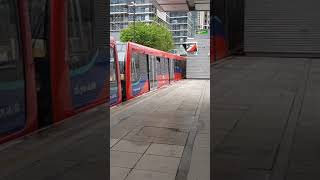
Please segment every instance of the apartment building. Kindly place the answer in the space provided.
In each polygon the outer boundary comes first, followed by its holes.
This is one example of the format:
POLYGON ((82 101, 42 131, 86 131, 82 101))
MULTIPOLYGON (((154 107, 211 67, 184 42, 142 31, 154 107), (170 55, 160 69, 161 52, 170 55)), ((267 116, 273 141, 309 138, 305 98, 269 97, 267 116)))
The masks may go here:
POLYGON ((156 19, 158 20, 155 22, 161 22, 167 24, 169 28, 169 17, 167 13, 158 11, 154 6, 152 2, 152 0, 111 0, 110 5, 110 29, 111 33, 114 32, 119 32, 126 27, 135 20, 137 22, 144 22, 148 23, 152 22, 156 19))
POLYGON ((196 12, 170 12, 169 14, 171 29, 176 47, 179 48, 180 46, 181 45, 186 42, 188 38, 192 38, 195 36, 196 20, 196 12))
POLYGON ((200 30, 209 29, 210 27, 210 12, 208 11, 198 11, 197 16, 197 29, 200 30))

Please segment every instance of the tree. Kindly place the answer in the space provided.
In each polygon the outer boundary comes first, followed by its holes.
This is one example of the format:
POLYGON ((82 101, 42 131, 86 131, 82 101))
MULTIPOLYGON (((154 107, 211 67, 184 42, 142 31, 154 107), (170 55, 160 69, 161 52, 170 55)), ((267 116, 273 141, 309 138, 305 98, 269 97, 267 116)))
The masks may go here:
POLYGON ((135 42, 142 45, 157 49, 164 51, 168 51, 174 48, 174 44, 172 34, 166 26, 162 24, 159 24, 155 22, 149 23, 151 24, 141 22, 137 22, 136 21, 135 26, 131 23, 127 28, 122 30, 120 33, 120 40, 123 42, 133 41, 134 31, 135 29, 135 42))

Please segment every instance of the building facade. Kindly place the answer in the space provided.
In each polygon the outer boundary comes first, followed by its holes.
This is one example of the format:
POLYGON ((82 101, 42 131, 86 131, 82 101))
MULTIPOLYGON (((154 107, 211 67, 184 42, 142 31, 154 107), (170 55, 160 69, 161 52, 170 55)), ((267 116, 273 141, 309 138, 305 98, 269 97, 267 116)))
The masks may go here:
POLYGON ((111 0, 110 5, 110 30, 112 34, 120 31, 125 28, 131 23, 133 23, 135 18, 136 23, 137 22, 143 22, 150 23, 155 21, 156 19, 156 22, 161 22, 167 24, 169 27, 169 17, 167 13, 158 11, 154 6, 152 0, 111 0))
POLYGON ((202 30, 209 29, 210 27, 210 12, 208 11, 198 11, 197 14, 197 28, 198 30, 202 30))
POLYGON ((188 38, 192 38, 195 36, 196 20, 196 12, 170 12, 169 15, 170 19, 171 31, 173 35, 174 41, 177 48, 181 47, 179 46, 186 42, 188 38))

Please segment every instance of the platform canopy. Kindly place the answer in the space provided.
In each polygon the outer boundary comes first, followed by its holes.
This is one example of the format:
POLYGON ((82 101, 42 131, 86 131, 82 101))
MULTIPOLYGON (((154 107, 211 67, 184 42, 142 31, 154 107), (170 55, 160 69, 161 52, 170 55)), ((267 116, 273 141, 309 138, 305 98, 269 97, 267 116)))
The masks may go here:
POLYGON ((154 5, 158 7, 161 10, 166 12, 183 11, 210 11, 210 0, 153 0, 154 5))

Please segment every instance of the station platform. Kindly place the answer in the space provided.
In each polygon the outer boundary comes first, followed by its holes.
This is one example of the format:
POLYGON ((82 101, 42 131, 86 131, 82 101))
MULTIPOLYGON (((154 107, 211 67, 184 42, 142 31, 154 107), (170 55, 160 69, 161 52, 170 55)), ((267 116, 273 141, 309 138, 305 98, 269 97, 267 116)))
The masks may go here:
POLYGON ((67 180, 74 179, 83 180, 94 179, 101 180, 106 178, 107 174, 106 168, 108 159, 106 143, 107 137, 106 129, 108 128, 108 107, 104 105, 80 114, 68 119, 63 122, 31 134, 25 137, 10 142, 6 144, 0 145, 0 180, 67 180))
POLYGON ((214 143, 213 162, 213 179, 218 180, 299 180, 305 179, 312 180, 320 179, 320 160, 319 151, 320 143, 319 139, 320 133, 320 59, 294 58, 254 57, 243 57, 232 57, 211 67, 211 79, 213 95, 211 99, 213 124, 212 134, 214 143))
POLYGON ((63 122, 29 135, 25 137, 0 146, 0 180, 19 180, 23 179, 42 180, 68 180, 72 179, 85 180, 91 179, 98 180, 103 180, 107 178, 106 169, 109 157, 106 152, 110 149, 110 164, 111 180, 159 180, 193 180, 198 179, 209 180, 210 170, 209 138, 210 126, 210 80, 184 80, 148 93, 110 109, 110 125, 108 121, 109 111, 105 104, 75 116, 63 122), (111 132, 110 147, 106 146, 108 135, 106 130, 110 127, 111 132))
POLYGON ((148 94, 141 97, 141 98, 115 108, 111 109, 111 180, 194 180, 198 179, 205 180, 210 180, 210 103, 210 80, 183 80, 167 87, 148 94))

